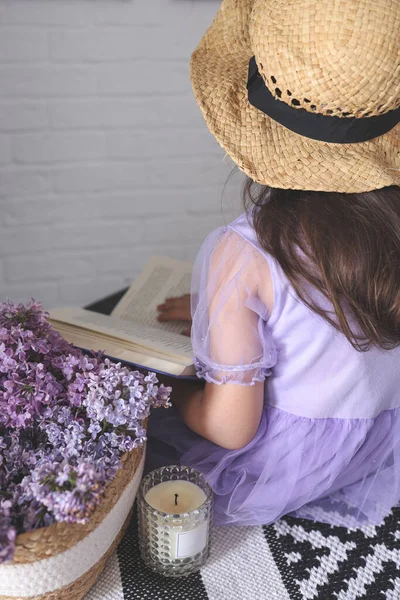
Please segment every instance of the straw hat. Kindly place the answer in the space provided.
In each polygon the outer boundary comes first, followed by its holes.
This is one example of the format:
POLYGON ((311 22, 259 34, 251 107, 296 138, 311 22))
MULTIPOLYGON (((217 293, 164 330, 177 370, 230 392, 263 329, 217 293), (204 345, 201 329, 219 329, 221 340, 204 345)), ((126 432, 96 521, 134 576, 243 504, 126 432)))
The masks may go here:
POLYGON ((195 96, 209 128, 220 144, 244 172, 256 181, 273 187, 358 193, 400 183, 400 0, 223 0, 217 16, 192 56, 191 75, 195 96))

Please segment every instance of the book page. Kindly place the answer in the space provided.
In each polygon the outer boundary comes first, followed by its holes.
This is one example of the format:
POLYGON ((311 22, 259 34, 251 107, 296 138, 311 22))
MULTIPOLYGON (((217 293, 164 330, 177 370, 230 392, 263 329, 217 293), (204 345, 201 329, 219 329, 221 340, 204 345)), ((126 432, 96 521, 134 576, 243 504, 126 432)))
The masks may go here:
MULTIPOLYGON (((99 349, 114 360, 124 361, 130 364, 146 370, 151 370, 165 374, 179 376, 185 376, 195 378, 194 368, 191 369, 189 364, 184 364, 176 362, 172 362, 167 359, 156 356, 149 353, 144 353, 137 349, 130 348, 121 340, 115 341, 101 334, 83 329, 76 328, 72 329, 68 324, 57 322, 57 329, 64 339, 76 346, 88 350, 99 349)), ((185 363, 191 363, 190 358, 185 363)))
POLYGON ((153 257, 147 264, 145 268, 113 310, 112 315, 126 321, 130 321, 160 330, 173 333, 180 333, 188 326, 188 322, 180 321, 164 323, 157 322, 157 305, 163 303, 167 297, 180 296, 190 292, 192 264, 188 262, 174 260, 164 257, 153 257))
POLYGON ((155 349, 158 354, 163 354, 167 357, 175 357, 185 359, 192 357, 192 351, 190 339, 180 334, 157 329, 135 322, 124 321, 114 316, 109 316, 78 308, 61 308, 50 311, 50 319, 56 322, 67 323, 83 329, 99 332, 106 335, 111 338, 123 340, 132 343, 133 345, 148 349, 155 349))

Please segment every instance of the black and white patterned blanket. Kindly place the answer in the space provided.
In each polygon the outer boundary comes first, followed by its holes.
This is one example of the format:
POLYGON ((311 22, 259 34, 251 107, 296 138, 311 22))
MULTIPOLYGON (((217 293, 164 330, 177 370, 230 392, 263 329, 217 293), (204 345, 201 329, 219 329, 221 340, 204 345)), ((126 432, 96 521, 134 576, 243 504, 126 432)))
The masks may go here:
POLYGON ((138 548, 136 516, 133 520, 118 550, 109 563, 104 574, 85 600, 345 600, 400 600, 400 509, 395 509, 382 526, 351 530, 289 517, 284 518, 272 525, 261 527, 224 527, 214 529, 211 557, 200 572, 187 578, 169 579, 157 575, 147 569, 141 561, 138 548))

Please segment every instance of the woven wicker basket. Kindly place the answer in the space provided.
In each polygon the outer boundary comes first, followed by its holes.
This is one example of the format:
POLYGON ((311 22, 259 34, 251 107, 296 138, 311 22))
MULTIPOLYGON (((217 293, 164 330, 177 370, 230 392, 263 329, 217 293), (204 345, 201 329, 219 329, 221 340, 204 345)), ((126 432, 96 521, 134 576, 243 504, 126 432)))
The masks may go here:
POLYGON ((144 449, 140 448, 123 456, 123 467, 118 472, 115 478, 107 487, 102 501, 93 514, 89 522, 85 525, 59 523, 18 536, 14 558, 11 562, 0 566, 0 600, 81 600, 96 581, 103 570, 107 561, 118 545, 130 520, 133 504, 141 479, 144 463, 144 449))

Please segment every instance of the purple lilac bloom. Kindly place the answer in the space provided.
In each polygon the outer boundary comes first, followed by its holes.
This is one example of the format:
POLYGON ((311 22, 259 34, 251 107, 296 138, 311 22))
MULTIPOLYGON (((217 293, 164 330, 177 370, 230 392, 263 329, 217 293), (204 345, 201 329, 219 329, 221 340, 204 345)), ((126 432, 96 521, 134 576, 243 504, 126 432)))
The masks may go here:
POLYGON ((101 500, 105 487, 120 467, 122 454, 143 444, 146 438, 144 423, 152 407, 168 407, 171 389, 160 384, 154 372, 144 375, 103 358, 100 354, 88 355, 72 346, 53 330, 39 304, 32 301, 28 305, 0 304, 0 564, 13 558, 16 534, 60 521, 84 523, 101 500))
POLYGON ((11 560, 13 555, 16 536, 16 530, 11 524, 11 519, 10 515, 11 503, 10 501, 0 502, 0 563, 11 560))

